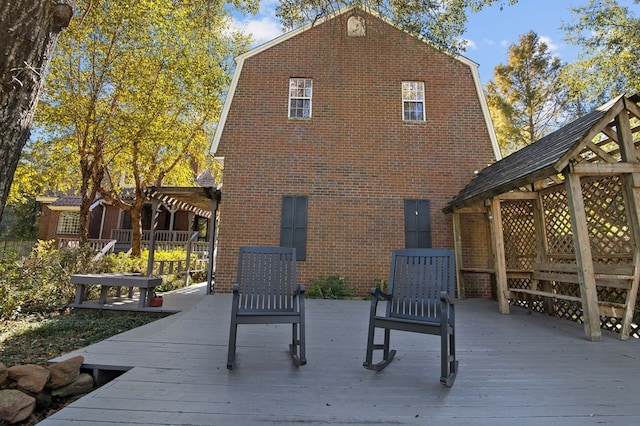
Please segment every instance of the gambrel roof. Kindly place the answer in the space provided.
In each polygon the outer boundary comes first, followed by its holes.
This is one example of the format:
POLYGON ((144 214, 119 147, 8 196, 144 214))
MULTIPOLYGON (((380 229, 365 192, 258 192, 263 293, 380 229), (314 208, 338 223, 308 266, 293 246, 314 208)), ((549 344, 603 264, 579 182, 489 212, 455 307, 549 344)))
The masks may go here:
MULTIPOLYGON (((405 32, 406 31, 387 18, 379 14, 372 9, 359 5, 354 4, 346 7, 317 19, 311 23, 286 33, 243 54, 236 57, 236 68, 232 80, 210 148, 210 154, 215 155, 219 144, 242 70, 244 61, 260 53, 337 17, 348 13, 356 9, 381 20, 393 27, 405 32)), ((476 91, 482 110, 487 129, 496 159, 500 159, 501 155, 496 136, 491 120, 489 111, 484 94, 478 70, 479 65, 466 57, 442 50, 447 54, 469 67, 473 78, 476 91)), ((406 33, 422 42, 433 46, 432 42, 418 35, 406 33)), ((434 46, 434 48, 441 50, 442 48, 434 46)))
POLYGON ((587 163, 610 164, 618 162, 619 151, 617 147, 616 138, 613 119, 626 109, 632 117, 640 118, 640 109, 637 104, 640 98, 637 94, 629 98, 621 96, 555 131, 522 149, 483 169, 442 211, 448 213, 507 192, 528 186, 547 178, 552 178, 561 173, 570 164, 587 163), (607 136, 598 141, 592 139, 601 132, 607 136))

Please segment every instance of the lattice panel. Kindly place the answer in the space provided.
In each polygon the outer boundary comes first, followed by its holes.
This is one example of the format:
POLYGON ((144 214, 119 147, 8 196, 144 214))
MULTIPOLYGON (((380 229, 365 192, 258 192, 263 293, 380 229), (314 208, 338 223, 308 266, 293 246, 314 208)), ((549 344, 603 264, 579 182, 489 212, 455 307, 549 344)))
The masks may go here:
POLYGON ((550 256, 557 255, 569 255, 574 254, 573 236, 570 215, 567 198, 567 194, 565 188, 559 188, 556 191, 543 194, 542 198, 542 202, 545 218, 545 229, 548 247, 548 253, 550 256))
POLYGON ((629 228, 623 192, 624 190, 622 178, 618 176, 612 176, 588 182, 583 182, 582 186, 585 208, 587 215, 591 247, 594 257, 610 255, 633 254, 633 239, 629 228))
POLYGON ((501 202, 501 209, 505 249, 506 264, 507 268, 520 269, 527 269, 532 267, 532 263, 536 256, 536 240, 533 202, 529 200, 509 202, 501 202))

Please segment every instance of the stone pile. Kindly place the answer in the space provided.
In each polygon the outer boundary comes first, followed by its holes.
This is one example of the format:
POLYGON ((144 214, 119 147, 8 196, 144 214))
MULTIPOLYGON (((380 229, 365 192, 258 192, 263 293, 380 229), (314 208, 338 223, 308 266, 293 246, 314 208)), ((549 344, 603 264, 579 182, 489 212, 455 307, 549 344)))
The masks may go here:
POLYGON ((45 408, 51 404, 55 398, 65 398, 85 394, 96 388, 91 374, 81 373, 81 366, 85 359, 81 356, 76 356, 61 362, 44 367, 32 364, 7 367, 0 363, 0 421, 15 423, 28 419, 36 408, 45 408))

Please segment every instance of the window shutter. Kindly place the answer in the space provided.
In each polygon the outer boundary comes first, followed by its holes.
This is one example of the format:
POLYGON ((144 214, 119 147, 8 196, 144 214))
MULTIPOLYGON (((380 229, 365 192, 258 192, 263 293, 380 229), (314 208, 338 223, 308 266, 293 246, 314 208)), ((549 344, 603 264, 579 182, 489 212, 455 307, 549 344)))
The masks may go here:
POLYGON ((306 260, 306 238, 307 216, 307 197, 303 196, 284 196, 282 204, 281 229, 280 238, 280 246, 285 247, 292 247, 296 248, 297 260, 306 260))
POLYGON ((430 205, 430 200, 405 200, 404 215, 405 213, 405 244, 406 248, 432 248, 431 228, 430 205))

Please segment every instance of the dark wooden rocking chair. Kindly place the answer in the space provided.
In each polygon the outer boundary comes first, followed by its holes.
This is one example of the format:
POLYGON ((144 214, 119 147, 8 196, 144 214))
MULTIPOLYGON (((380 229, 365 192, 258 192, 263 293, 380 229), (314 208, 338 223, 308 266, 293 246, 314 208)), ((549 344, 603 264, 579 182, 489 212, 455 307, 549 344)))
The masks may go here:
POLYGON ((458 362, 455 358, 455 320, 453 299, 455 292, 455 278, 454 253, 450 250, 422 249, 403 249, 394 251, 392 255, 388 294, 378 288, 372 288, 371 293, 372 298, 366 355, 363 366, 368 369, 379 371, 386 367, 394 358, 396 351, 390 349, 390 329, 429 334, 441 335, 441 383, 449 387, 454 383, 458 368, 458 362), (374 342, 376 328, 384 328, 384 343, 378 345, 374 342), (387 301, 386 314, 377 316, 377 306, 380 299, 387 301), (383 350, 382 361, 373 365, 373 350, 383 350))
POLYGON ((305 351, 305 329, 304 286, 296 283, 296 248, 272 247, 240 247, 237 276, 237 282, 233 287, 232 309, 227 368, 232 369, 235 361, 237 328, 239 324, 269 324, 292 323, 292 341, 288 349, 296 366, 306 364, 305 351))

